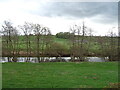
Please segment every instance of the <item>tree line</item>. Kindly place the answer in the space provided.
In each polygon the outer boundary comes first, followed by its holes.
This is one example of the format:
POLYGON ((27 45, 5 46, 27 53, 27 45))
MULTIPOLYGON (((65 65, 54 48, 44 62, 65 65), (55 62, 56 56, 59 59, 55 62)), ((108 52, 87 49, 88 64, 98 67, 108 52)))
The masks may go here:
POLYGON ((55 56, 56 58, 64 56, 69 56, 71 57, 71 61, 75 61, 76 59, 74 58, 77 58, 78 61, 83 61, 85 60, 85 56, 90 56, 90 55, 94 56, 98 56, 98 55, 106 57, 107 56, 108 56, 110 61, 115 60, 117 60, 118 55, 117 51, 118 47, 117 43, 118 44, 116 35, 112 32, 108 33, 110 34, 106 36, 93 36, 92 29, 89 28, 85 26, 84 21, 82 25, 75 25, 71 26, 69 32, 62 32, 55 34, 56 38, 67 39, 69 42, 69 47, 66 47, 62 44, 54 41, 53 35, 51 34, 51 30, 47 27, 45 27, 39 24, 35 24, 27 22, 23 23, 25 24, 21 26, 14 27, 11 22, 7 21, 4 21, 4 25, 2 25, 2 32, 1 30, 2 38, 2 52, 3 56, 7 55, 8 57, 8 62, 9 60, 10 62, 9 57, 13 57, 13 61, 16 62, 18 57, 22 55, 27 57, 27 61, 29 61, 31 59, 28 57, 33 56, 37 56, 39 62, 44 62, 44 56, 46 56, 50 57, 55 56), (22 30, 24 34, 25 35, 20 35, 19 29, 20 30, 22 30), (98 48, 100 49, 95 49, 98 48))

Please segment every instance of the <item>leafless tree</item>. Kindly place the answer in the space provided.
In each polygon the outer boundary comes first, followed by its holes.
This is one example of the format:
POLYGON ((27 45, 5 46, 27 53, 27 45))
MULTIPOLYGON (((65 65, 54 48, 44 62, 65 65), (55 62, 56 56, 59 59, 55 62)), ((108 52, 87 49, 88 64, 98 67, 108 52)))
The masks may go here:
POLYGON ((88 34, 87 41, 88 39, 87 44, 87 51, 88 55, 91 54, 90 49, 92 45, 93 41, 94 41, 95 46, 96 45, 96 41, 92 39, 95 39, 91 37, 95 37, 93 35, 93 31, 90 27, 88 30, 87 28, 87 36, 88 34))
POLYGON ((75 25, 71 28, 70 29, 71 32, 69 32, 74 34, 70 36, 71 38, 70 39, 72 44, 71 49, 71 59, 73 59, 74 61, 75 57, 76 56, 77 56, 79 60, 83 60, 84 58, 84 54, 86 50, 85 49, 85 42, 84 44, 86 32, 86 28, 84 24, 84 21, 82 26, 78 25, 75 25))
MULTIPOLYGON (((45 48, 50 47, 51 43, 50 45, 51 41, 51 33, 49 28, 47 27, 43 27, 41 31, 42 33, 42 43, 41 52, 42 56, 45 55, 44 51, 45 53, 45 48)), ((43 62, 44 58, 44 57, 42 57, 41 59, 43 62)))
POLYGON ((71 35, 70 33, 70 38, 69 38, 71 42, 70 48, 70 52, 71 60, 74 61, 75 59, 75 48, 74 50, 75 46, 75 42, 76 38, 75 40, 76 29, 75 26, 77 25, 72 26, 74 27, 70 27, 70 31, 71 35))
POLYGON ((28 62, 30 58, 29 57, 31 54, 31 41, 30 37, 32 30, 31 23, 25 22, 26 23, 22 26, 20 26, 20 29, 22 29, 24 33, 25 37, 26 46, 27 56, 27 62, 28 62))
POLYGON ((118 39, 116 34, 112 31, 110 31, 109 36, 109 47, 108 45, 109 49, 109 52, 110 50, 109 55, 109 59, 110 61, 114 61, 115 60, 116 61, 118 54, 118 50, 117 52, 118 46, 118 39))
POLYGON ((49 43, 51 39, 50 35, 51 37, 51 33, 48 27, 44 27, 39 24, 33 24, 34 29, 33 30, 36 37, 36 41, 35 39, 36 43, 37 47, 36 46, 38 59, 39 62, 44 61, 44 54, 46 53, 44 53, 46 46, 47 48, 50 44, 49 43), (42 56, 40 59, 40 54, 42 56))
POLYGON ((38 62, 40 62, 40 46, 41 38, 40 40, 41 36, 41 32, 42 28, 40 24, 33 24, 33 31, 35 35, 36 50, 37 52, 36 53, 38 58, 38 62))
MULTIPOLYGON (((16 46, 17 44, 16 44, 18 42, 18 40, 16 40, 18 38, 18 31, 17 31, 16 27, 13 27, 11 22, 8 21, 4 21, 4 25, 2 26, 4 28, 2 29, 2 33, 3 33, 3 39, 5 39, 3 40, 3 45, 5 44, 6 41, 6 45, 7 47, 6 47, 9 56, 13 56, 13 61, 17 61, 17 58, 16 57, 18 56, 16 55, 17 49, 16 46), (4 41, 5 40, 5 41, 4 41)), ((10 61, 8 56, 8 61, 10 61)), ((3 47, 5 47, 3 46, 3 47)), ((6 50, 5 50, 6 51, 6 50)))
POLYGON ((109 35, 103 36, 100 37, 100 35, 97 40, 98 43, 100 47, 99 51, 99 55, 100 55, 104 57, 109 57, 109 60, 112 61, 116 60, 117 58, 118 53, 117 55, 118 43, 118 39, 115 33, 112 32, 114 31, 111 31, 107 34, 109 35))

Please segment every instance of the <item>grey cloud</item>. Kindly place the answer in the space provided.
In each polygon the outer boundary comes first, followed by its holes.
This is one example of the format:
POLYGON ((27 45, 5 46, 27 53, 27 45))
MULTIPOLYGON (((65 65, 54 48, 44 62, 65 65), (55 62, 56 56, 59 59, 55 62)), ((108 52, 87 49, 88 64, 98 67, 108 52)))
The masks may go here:
POLYGON ((37 11, 37 14, 49 17, 57 17, 55 16, 60 17, 60 16, 67 17, 71 17, 76 19, 83 18, 91 18, 97 16, 95 15, 100 15, 104 16, 104 20, 96 19, 98 22, 108 23, 109 22, 110 24, 110 20, 112 22, 116 22, 118 14, 117 11, 118 13, 118 6, 117 2, 51 2, 47 3, 47 4, 43 6, 42 12, 37 11))

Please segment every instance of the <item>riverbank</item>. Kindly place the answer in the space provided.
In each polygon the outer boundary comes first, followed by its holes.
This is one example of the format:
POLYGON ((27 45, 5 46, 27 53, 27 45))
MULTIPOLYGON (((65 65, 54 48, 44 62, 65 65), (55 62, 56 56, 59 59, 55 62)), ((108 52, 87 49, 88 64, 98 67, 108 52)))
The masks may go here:
MULTIPOLYGON (((12 56, 23 57, 27 57, 25 56, 34 57, 39 57, 37 56, 42 57, 40 56, 47 57, 45 56, 50 57, 60 57, 58 56, 65 57, 69 57, 72 55, 70 53, 62 54, 54 54, 48 53, 50 54, 46 53, 48 54, 44 53, 46 54, 39 54, 38 56, 38 54, 34 52, 28 53, 25 51, 20 51, 19 53, 17 52, 12 53, 14 52, 12 52, 10 53, 6 51, 2 51, 2 56, 5 57, 9 57, 7 56, 14 57, 12 56)), ((101 54, 89 53, 85 53, 87 54, 83 54, 83 56, 90 57, 103 57, 103 55, 101 54)), ((73 56, 77 57, 77 55, 75 55, 73 56)), ((105 58, 105 55, 104 56, 105 58)), ((106 54, 106 56, 107 56, 107 55, 106 54)))
POLYGON ((116 83, 118 83, 118 62, 75 62, 67 62, 69 63, 62 62, 48 63, 50 62, 46 63, 3 63, 2 66, 2 84, 3 88, 102 88, 109 87, 109 85, 116 83))

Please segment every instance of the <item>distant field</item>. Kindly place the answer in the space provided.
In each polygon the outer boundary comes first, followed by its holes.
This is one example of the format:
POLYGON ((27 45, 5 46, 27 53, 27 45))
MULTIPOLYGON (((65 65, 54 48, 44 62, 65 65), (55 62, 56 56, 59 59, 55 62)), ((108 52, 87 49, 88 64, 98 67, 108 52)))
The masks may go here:
MULTIPOLYGON (((69 39, 56 38, 56 36, 52 36, 51 38, 54 43, 58 43, 69 49, 71 44, 72 44, 69 39)), ((91 37, 91 42, 89 39, 89 37, 88 37, 84 39, 88 42, 90 42, 91 47, 90 46, 90 51, 95 52, 99 51, 101 47, 97 44, 99 43, 96 43, 95 39, 97 38, 95 37, 91 37)), ((26 40, 25 36, 19 36, 19 49, 23 51, 26 51, 27 46, 26 45, 26 40)), ((36 44, 35 40, 35 36, 30 36, 31 48, 32 51, 34 51, 36 47, 36 45, 35 42, 36 44)), ((88 45, 88 44, 84 44, 84 45, 87 49, 88 45)), ((7 43, 5 42, 4 43, 3 43, 2 43, 4 47, 5 48, 4 44, 5 43, 7 43)), ((4 41, 4 39, 2 40, 4 41)), ((6 45, 7 44, 5 44, 5 45, 6 45)), ((41 44, 40 43, 40 45, 41 45, 41 44)))
MULTIPOLYGON (((69 45, 70 41, 67 39, 56 38, 55 36, 52 36, 51 39, 52 41, 66 46, 66 44, 68 48, 70 44, 69 45)), ((27 46, 26 48, 26 37, 24 36, 19 36, 19 44, 20 50, 26 50, 27 46)), ((31 47, 33 48, 33 51, 36 46, 35 37, 36 36, 30 36, 31 47)), ((5 41, 3 44, 6 43, 5 41)), ((3 40, 4 42, 4 39, 3 40)), ((40 45, 41 45, 41 44, 40 43, 40 45)))
POLYGON ((3 88, 98 88, 111 87, 108 85, 114 85, 114 83, 118 83, 118 63, 116 62, 88 62, 70 63, 59 62, 57 63, 6 63, 2 64, 2 84, 3 88))

